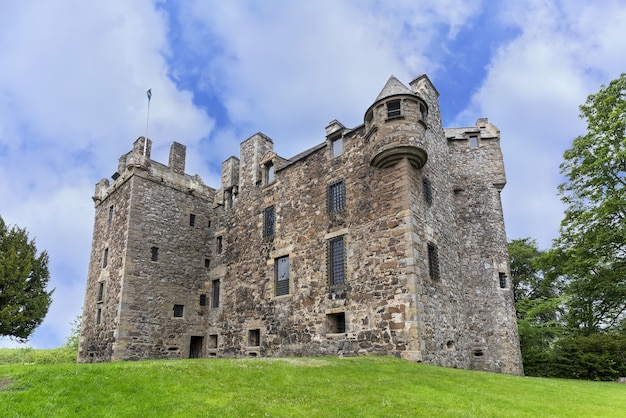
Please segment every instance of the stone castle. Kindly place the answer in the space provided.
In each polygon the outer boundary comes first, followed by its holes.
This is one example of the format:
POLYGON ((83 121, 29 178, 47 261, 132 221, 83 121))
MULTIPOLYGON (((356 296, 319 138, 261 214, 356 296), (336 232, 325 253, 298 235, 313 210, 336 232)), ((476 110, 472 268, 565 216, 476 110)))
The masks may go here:
POLYGON ((506 182, 498 129, 486 119, 479 119, 474 127, 443 129, 437 91, 425 74, 412 81, 409 88, 392 76, 364 115, 364 123, 350 130, 334 119, 326 128, 324 142, 289 159, 275 154, 272 139, 259 132, 240 144, 240 157, 231 157, 222 163, 221 186, 217 190, 185 172, 185 146, 173 143, 167 166, 150 159, 151 140, 140 136, 129 153, 122 156, 112 180, 102 179, 95 187, 95 221, 78 358, 80 362, 214 357, 338 356, 387 355, 443 366, 521 375, 522 369, 500 193, 506 182))

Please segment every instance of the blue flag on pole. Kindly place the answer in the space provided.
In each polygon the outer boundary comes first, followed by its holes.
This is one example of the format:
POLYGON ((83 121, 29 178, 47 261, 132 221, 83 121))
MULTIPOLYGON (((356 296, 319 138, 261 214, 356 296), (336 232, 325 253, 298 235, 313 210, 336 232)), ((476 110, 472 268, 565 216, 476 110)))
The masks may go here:
POLYGON ((148 89, 146 93, 149 101, 150 101, 152 96, 151 89, 148 89))

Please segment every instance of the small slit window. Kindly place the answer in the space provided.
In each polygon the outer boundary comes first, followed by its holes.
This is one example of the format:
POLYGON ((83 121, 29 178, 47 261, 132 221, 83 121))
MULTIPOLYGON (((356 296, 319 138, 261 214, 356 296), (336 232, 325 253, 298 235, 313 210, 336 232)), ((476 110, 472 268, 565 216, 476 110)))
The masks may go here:
POLYGON ((401 105, 400 100, 395 100, 387 102, 387 117, 390 118, 397 117, 401 115, 401 105))
POLYGON ((109 208, 108 219, 108 224, 111 224, 113 219, 114 210, 114 206, 110 206, 109 208))
POLYGON ((199 305, 202 306, 206 306, 206 302, 207 298, 206 299, 206 294, 201 294, 199 300, 199 305))
POLYGON ((223 240, 222 236, 218 236, 216 239, 216 250, 217 254, 221 254, 223 250, 223 240))
POLYGON ((434 280, 439 280, 440 275, 439 268, 438 249, 436 245, 432 243, 428 243, 427 245, 428 259, 429 277, 434 280))
POLYGON ((104 249, 103 258, 103 263, 102 267, 105 268, 108 266, 108 263, 109 249, 107 248, 104 249))
POLYGON ((158 261, 159 249, 158 247, 152 247, 151 250, 151 261, 158 261))
POLYGON ((422 181, 423 185, 423 196, 424 200, 428 206, 432 205, 433 201, 433 198, 432 185, 430 181, 427 177, 424 177, 422 181))
POLYGON ((419 106, 420 116, 420 120, 424 122, 426 121, 427 113, 426 107, 424 104, 420 103, 419 106))
POLYGON ((210 260, 209 258, 205 258, 204 263, 204 265, 205 269, 209 269, 210 267, 210 260))
POLYGON ((196 216, 195 214, 190 214, 189 219, 189 225, 190 227, 194 227, 195 226, 196 216))
POLYGON ((212 281, 212 298, 211 303, 212 303, 211 307, 214 308, 218 308, 219 306, 220 294, 220 283, 219 279, 216 279, 212 281))
POLYGON ((98 308, 96 314, 96 324, 100 324, 101 322, 102 313, 102 309, 100 308, 98 308))
POLYGON ((103 301, 104 289, 104 282, 100 282, 98 288, 97 296, 97 300, 98 302, 102 302, 103 301))
POLYGON ((183 317, 184 309, 184 305, 175 304, 173 308, 173 316, 176 317, 183 317))
POLYGON ((503 289, 507 287, 507 278, 506 273, 502 272, 499 272, 499 287, 503 289))

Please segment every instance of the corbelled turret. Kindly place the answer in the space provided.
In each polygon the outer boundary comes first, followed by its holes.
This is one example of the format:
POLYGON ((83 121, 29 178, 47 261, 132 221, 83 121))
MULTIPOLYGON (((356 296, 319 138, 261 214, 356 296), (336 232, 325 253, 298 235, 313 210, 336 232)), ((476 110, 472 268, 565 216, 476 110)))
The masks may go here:
POLYGON ((372 105, 365 113, 365 120, 366 134, 369 138, 372 149, 371 165, 378 168, 392 167, 405 156, 413 166, 418 169, 424 166, 427 160, 427 146, 425 142, 425 133, 428 128, 427 124, 428 106, 420 96, 405 86, 396 78, 392 75, 372 105))

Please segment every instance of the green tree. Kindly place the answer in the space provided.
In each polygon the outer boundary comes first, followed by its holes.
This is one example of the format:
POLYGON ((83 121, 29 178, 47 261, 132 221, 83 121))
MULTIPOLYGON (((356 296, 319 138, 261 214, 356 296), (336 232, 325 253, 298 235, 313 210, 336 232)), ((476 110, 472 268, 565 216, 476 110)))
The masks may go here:
POLYGON ((571 329, 585 335, 619 326, 626 312, 626 84, 626 74, 622 74, 619 78, 602 87, 598 93, 590 95, 585 104, 580 106, 580 115, 587 123, 587 134, 575 138, 571 148, 564 153, 564 160, 560 167, 565 180, 559 187, 559 193, 566 208, 555 250, 557 254, 555 266, 560 274, 568 278, 568 307, 567 320, 571 329))
POLYGON ((0 336, 9 336, 21 341, 25 341, 43 320, 49 308, 53 291, 47 292, 46 287, 50 276, 48 269, 48 254, 44 250, 38 257, 34 240, 29 240, 26 230, 14 226, 9 228, 0 216, 0 336))
POLYGON ((521 352, 526 375, 541 376, 549 375, 552 345, 562 333, 563 329, 561 320, 562 314, 562 304, 560 284, 557 276, 547 275, 543 272, 549 267, 550 253, 538 249, 536 241, 527 238, 510 240, 508 244, 510 259, 511 276, 518 322, 521 352))

